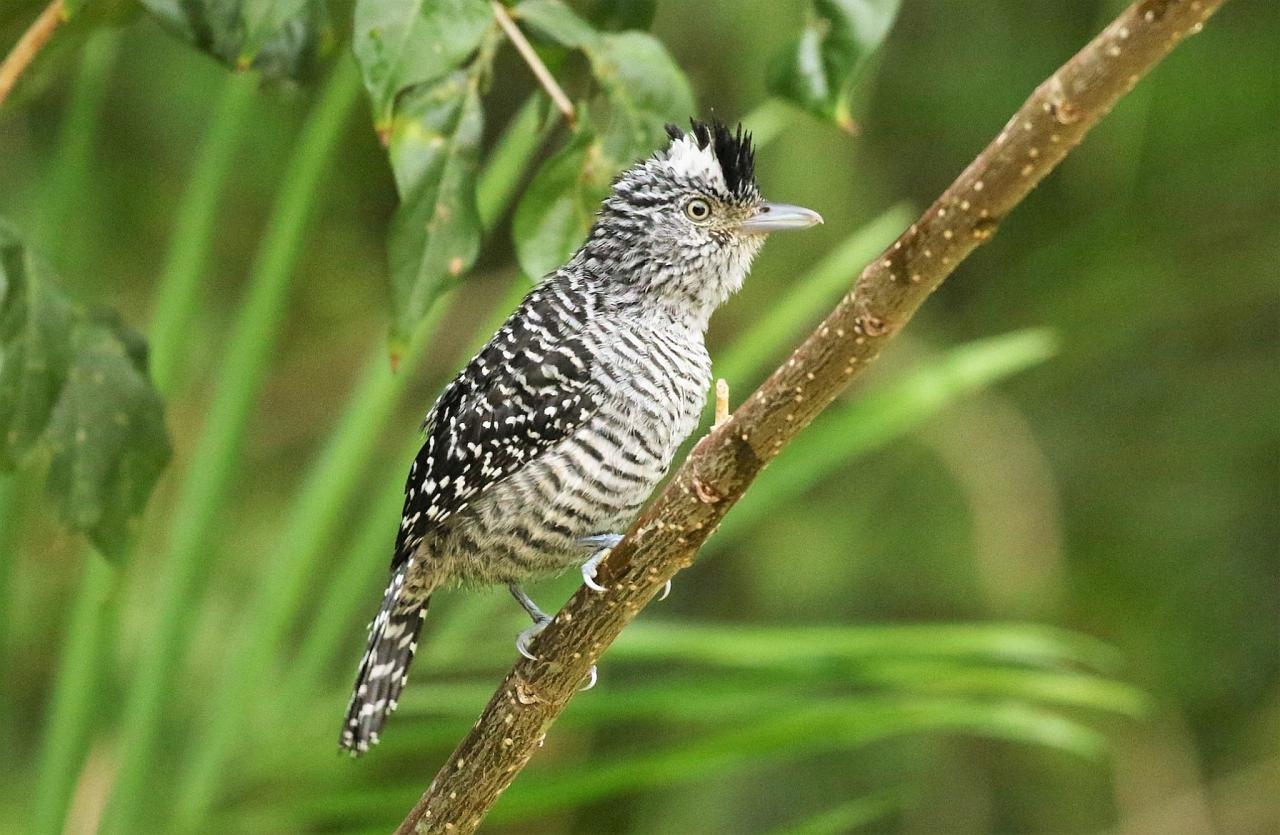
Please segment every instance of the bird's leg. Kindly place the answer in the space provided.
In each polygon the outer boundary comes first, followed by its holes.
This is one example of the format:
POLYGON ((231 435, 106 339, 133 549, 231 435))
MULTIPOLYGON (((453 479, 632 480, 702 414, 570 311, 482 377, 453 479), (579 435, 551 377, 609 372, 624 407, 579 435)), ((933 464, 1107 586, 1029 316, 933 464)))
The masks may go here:
POLYGON ((533 625, 519 633, 516 640, 516 647, 520 654, 531 660, 537 660, 535 656, 529 652, 528 645, 551 622, 552 618, 540 609, 522 589, 514 583, 509 583, 508 588, 512 595, 525 610, 533 621, 533 625))
MULTIPOLYGON (((582 566, 582 575, 585 585, 596 591, 603 592, 608 589, 595 581, 598 566, 609 554, 614 547, 623 539, 623 535, 617 534, 603 534, 586 537, 579 541, 584 544, 598 548, 582 566)), ((658 597, 659 601, 665 600, 671 589, 671 581, 667 581, 662 592, 658 597)))
MULTIPOLYGON (((528 650, 529 643, 547 627, 552 618, 540 609, 522 589, 514 583, 509 583, 508 588, 511 593, 533 620, 533 625, 519 633, 516 642, 516 647, 520 654, 531 660, 539 660, 528 650)), ((590 669, 587 684, 580 689, 584 691, 592 689, 597 681, 597 667, 593 664, 590 669)))

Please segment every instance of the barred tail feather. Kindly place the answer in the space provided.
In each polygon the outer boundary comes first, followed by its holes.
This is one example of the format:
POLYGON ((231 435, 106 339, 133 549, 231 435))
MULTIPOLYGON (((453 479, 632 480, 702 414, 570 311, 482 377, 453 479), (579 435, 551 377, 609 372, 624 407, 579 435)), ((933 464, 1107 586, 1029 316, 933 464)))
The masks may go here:
POLYGON ((398 699, 407 681, 408 669, 415 653, 429 598, 409 603, 399 599, 403 581, 403 566, 393 577, 384 597, 382 607, 371 624, 368 646, 361 660, 340 738, 340 748, 358 757, 377 743, 381 729, 389 714, 396 709, 398 699))

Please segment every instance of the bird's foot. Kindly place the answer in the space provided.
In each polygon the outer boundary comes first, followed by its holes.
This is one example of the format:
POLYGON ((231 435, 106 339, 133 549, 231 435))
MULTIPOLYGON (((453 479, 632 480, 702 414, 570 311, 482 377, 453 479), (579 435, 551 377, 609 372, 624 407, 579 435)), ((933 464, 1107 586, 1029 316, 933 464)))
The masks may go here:
POLYGON ((530 643, 543 631, 552 620, 549 616, 544 615, 541 619, 535 620, 534 624, 519 633, 515 643, 518 652, 523 656, 531 660, 538 660, 537 656, 532 653, 529 648, 530 643))
POLYGON ((582 564, 581 571, 584 584, 595 591, 602 592, 607 591, 606 587, 598 583, 595 579, 598 567, 607 557, 611 551, 624 537, 620 534, 602 534, 583 538, 581 542, 586 545, 598 548, 587 561, 582 564))
POLYGON ((514 583, 509 583, 508 587, 511 594, 524 609, 533 621, 533 625, 519 633, 516 640, 516 647, 520 654, 531 660, 538 660, 529 650, 529 645, 534 638, 543 631, 553 618, 540 609, 522 589, 514 583))

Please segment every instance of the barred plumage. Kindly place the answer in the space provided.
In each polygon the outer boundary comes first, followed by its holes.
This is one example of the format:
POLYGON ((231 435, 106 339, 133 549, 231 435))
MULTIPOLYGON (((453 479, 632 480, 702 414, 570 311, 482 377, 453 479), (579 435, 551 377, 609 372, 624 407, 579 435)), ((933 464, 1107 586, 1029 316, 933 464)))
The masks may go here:
POLYGON ((507 583, 535 617, 541 615, 518 589, 517 583, 583 563, 600 542, 625 529, 669 467, 677 448, 696 426, 712 373, 703 338, 711 312, 739 288, 766 232, 811 225, 821 219, 808 210, 762 202, 755 180, 750 135, 694 122, 691 135, 669 126, 670 146, 622 173, 584 244, 571 260, 532 291, 483 349, 442 393, 424 423, 425 443, 409 471, 403 515, 382 607, 374 620, 340 741, 343 748, 359 754, 374 743, 405 682, 427 604, 434 590, 455 583, 507 583))

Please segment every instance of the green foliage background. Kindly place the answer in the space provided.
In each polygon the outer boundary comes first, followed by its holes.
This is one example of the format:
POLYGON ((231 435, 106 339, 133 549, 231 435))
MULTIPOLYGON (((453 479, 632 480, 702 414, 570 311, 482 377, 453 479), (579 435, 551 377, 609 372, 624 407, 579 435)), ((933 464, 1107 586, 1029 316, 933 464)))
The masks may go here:
MULTIPOLYGON (((651 607, 602 662, 600 687, 577 700, 491 818, 492 832, 1264 832, 1280 830, 1280 440, 1277 380, 1280 166, 1279 24, 1267 3, 1237 0, 1145 80, 935 296, 867 379, 768 470, 665 602, 651 607)), ((587 78, 628 91, 658 78, 675 102, 685 96, 649 43, 632 34, 542 33, 545 59, 586 107, 583 129, 569 139, 510 47, 498 45, 493 70, 370 102, 350 53, 351 4, 333 3, 304 38, 272 36, 273 16, 312 15, 300 3, 256 4, 236 40, 210 46, 221 61, 302 79, 261 84, 190 48, 177 4, 146 3, 170 29, 123 3, 87 3, 0 111, 0 212, 75 301, 109 307, 148 340, 173 452, 125 558, 112 565, 60 523, 56 449, 0 479, 0 747, 0 831, 388 832, 486 700, 511 658, 521 615, 500 592, 446 595, 433 610, 407 701, 374 754, 359 763, 334 757, 337 724, 386 564, 416 427, 439 387, 529 285, 517 267, 553 263, 616 164, 652 129, 663 100, 638 98, 616 119, 587 78), (459 232, 465 276, 441 277, 453 258, 423 250, 406 285, 388 275, 388 253, 422 250, 416 230, 442 195, 475 177, 479 190, 459 232), (421 134, 460 122, 472 133, 445 161, 421 134)), ((745 290, 713 322, 711 352, 739 398, 751 389, 878 250, 972 158, 1031 89, 1122 7, 1116 2, 909 0, 875 54, 820 39, 855 2, 707 3, 662 0, 649 28, 686 76, 701 113, 748 120, 763 140, 757 167, 766 195, 821 210, 826 226, 769 242, 745 290), (789 50, 821 52, 824 74, 859 60, 852 98, 834 94, 845 80, 787 75, 789 50), (803 109, 769 97, 791 91, 803 109)), ((573 8, 610 28, 644 28, 653 4, 592 0, 573 8)), ((0 51, 5 51, 40 5, 23 0, 0 12, 0 51)), ((560 602, 574 584, 569 576, 535 589, 545 606, 560 602)))

